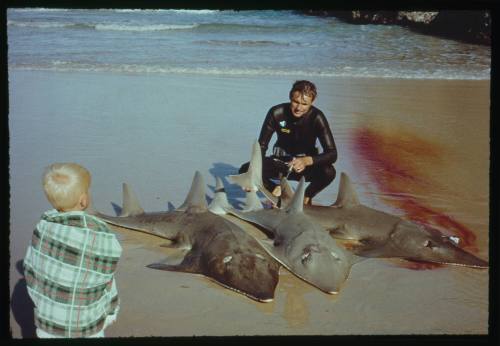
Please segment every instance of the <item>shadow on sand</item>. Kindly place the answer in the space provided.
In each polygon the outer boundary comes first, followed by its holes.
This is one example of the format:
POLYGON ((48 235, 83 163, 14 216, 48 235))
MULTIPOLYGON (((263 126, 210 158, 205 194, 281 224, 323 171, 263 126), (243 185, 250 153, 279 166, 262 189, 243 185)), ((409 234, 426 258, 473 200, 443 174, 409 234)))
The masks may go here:
POLYGON ((21 329, 21 334, 22 338, 36 338, 36 328, 34 324, 34 305, 28 294, 26 282, 23 270, 23 260, 21 260, 16 263, 16 270, 23 276, 17 283, 14 288, 11 298, 11 302, 10 304, 13 314, 15 320, 21 329))
MULTIPOLYGON (((239 168, 233 166, 225 163, 218 162, 213 164, 213 168, 209 169, 210 173, 213 177, 214 182, 217 177, 221 178, 227 195, 228 201, 234 208, 239 209, 243 208, 246 196, 246 194, 240 186, 236 184, 231 183, 228 178, 229 175, 237 175, 239 168)), ((208 185, 213 194, 215 188, 215 184, 213 185, 208 185)), ((259 192, 259 196, 262 197, 261 193, 259 192)))
MULTIPOLYGON (((213 177, 212 184, 207 184, 213 196, 215 189, 215 183, 216 177, 221 178, 228 198, 228 202, 235 208, 243 208, 246 195, 242 188, 236 184, 231 183, 228 178, 229 175, 237 175, 239 168, 225 163, 218 162, 213 164, 213 167, 208 170, 213 177)), ((111 201, 111 205, 117 217, 121 214, 122 207, 117 203, 111 201)), ((177 208, 170 202, 167 203, 167 211, 173 211, 177 208)), ((208 203, 213 199, 207 195, 208 203)), ((186 197, 188 192, 188 187, 186 187, 186 197)), ((211 182, 206 178, 205 183, 211 182)), ((264 196, 259 192, 259 196, 262 197, 264 196)))

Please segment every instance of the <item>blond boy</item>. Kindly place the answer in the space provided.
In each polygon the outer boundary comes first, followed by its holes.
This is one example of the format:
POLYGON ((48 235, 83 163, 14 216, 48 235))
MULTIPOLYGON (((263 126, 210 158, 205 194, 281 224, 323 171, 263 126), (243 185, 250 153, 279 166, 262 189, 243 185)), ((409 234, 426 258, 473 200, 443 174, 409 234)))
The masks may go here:
POLYGON ((89 191, 92 175, 83 167, 74 163, 55 163, 46 168, 43 177, 43 187, 47 198, 54 208, 43 214, 33 233, 32 240, 24 259, 24 270, 29 294, 35 305, 35 322, 38 337, 56 338, 61 337, 103 337, 105 328, 115 320, 119 307, 119 302, 114 275, 122 249, 114 234, 108 228, 104 222, 85 212, 90 202, 89 191))

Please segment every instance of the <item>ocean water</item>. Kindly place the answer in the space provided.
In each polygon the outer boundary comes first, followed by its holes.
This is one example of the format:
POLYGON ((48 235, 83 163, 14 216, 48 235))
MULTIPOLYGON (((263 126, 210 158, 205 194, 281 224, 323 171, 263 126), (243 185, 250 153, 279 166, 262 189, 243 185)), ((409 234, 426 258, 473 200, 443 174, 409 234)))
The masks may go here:
POLYGON ((491 47, 471 44, 419 34, 398 26, 364 25, 351 25, 335 19, 308 16, 292 11, 171 10, 64 9, 28 8, 24 9, 7 9, 8 61, 10 69, 70 71, 107 71, 119 73, 187 73, 220 75, 331 76, 364 77, 387 77, 425 79, 490 79, 491 47))

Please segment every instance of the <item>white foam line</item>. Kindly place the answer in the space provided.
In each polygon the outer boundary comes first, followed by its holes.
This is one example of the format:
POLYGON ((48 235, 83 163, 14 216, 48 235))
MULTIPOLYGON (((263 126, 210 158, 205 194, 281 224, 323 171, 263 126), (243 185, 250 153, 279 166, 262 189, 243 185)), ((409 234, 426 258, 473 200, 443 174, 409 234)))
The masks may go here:
POLYGON ((302 76, 325 77, 366 78, 408 79, 437 80, 490 80, 489 73, 470 73, 470 74, 442 72, 431 73, 400 71, 378 71, 353 71, 355 70, 341 72, 335 71, 294 71, 259 69, 244 69, 188 68, 165 67, 155 66, 133 65, 104 65, 100 66, 68 63, 66 62, 56 61, 51 66, 19 65, 10 65, 8 69, 19 70, 39 70, 69 72, 74 71, 87 72, 105 72, 135 74, 188 74, 211 75, 250 76, 302 76))

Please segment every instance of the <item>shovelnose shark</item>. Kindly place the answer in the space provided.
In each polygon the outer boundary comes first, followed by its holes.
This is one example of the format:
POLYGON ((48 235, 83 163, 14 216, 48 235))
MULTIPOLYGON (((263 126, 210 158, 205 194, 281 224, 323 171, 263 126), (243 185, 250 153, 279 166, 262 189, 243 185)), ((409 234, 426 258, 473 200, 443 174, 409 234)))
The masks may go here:
POLYGON ((117 217, 110 216, 95 212, 98 217, 111 224, 154 235, 171 240, 172 244, 168 246, 182 249, 186 252, 180 263, 155 263, 147 266, 156 269, 201 274, 205 275, 225 287, 234 290, 260 302, 268 302, 273 300, 275 289, 279 279, 279 270, 280 264, 271 257, 267 253, 257 241, 237 225, 224 218, 209 211, 205 197, 205 187, 201 173, 196 171, 191 188, 184 203, 174 211, 145 213, 143 209, 127 184, 123 183, 123 207, 121 215, 117 217))
POLYGON ((303 202, 305 186, 304 179, 299 182, 297 192, 288 206, 278 209, 262 209, 254 190, 247 193, 247 211, 241 211, 226 207, 218 208, 219 212, 222 208, 228 213, 255 225, 273 239, 272 246, 264 242, 262 244, 270 254, 295 275, 323 291, 330 294, 335 294, 339 292, 343 284, 348 277, 351 267, 360 258, 338 246, 335 240, 326 233, 303 212, 303 202))
MULTIPOLYGON (((351 250, 358 255, 366 257, 389 258, 401 258, 412 260, 464 266, 478 268, 487 268, 489 263, 459 248, 452 239, 435 230, 428 229, 399 217, 371 208, 361 204, 347 174, 342 171, 340 179, 339 191, 336 202, 330 206, 308 205, 304 206, 304 213, 330 233, 332 237, 354 241, 355 243, 351 250)), ((282 179, 281 188, 282 194, 279 199, 266 190, 262 183, 262 157, 260 147, 256 141, 253 147, 249 170, 232 180, 247 190, 259 190, 276 205, 280 203, 285 203, 292 198, 293 192, 287 182, 282 179)))

